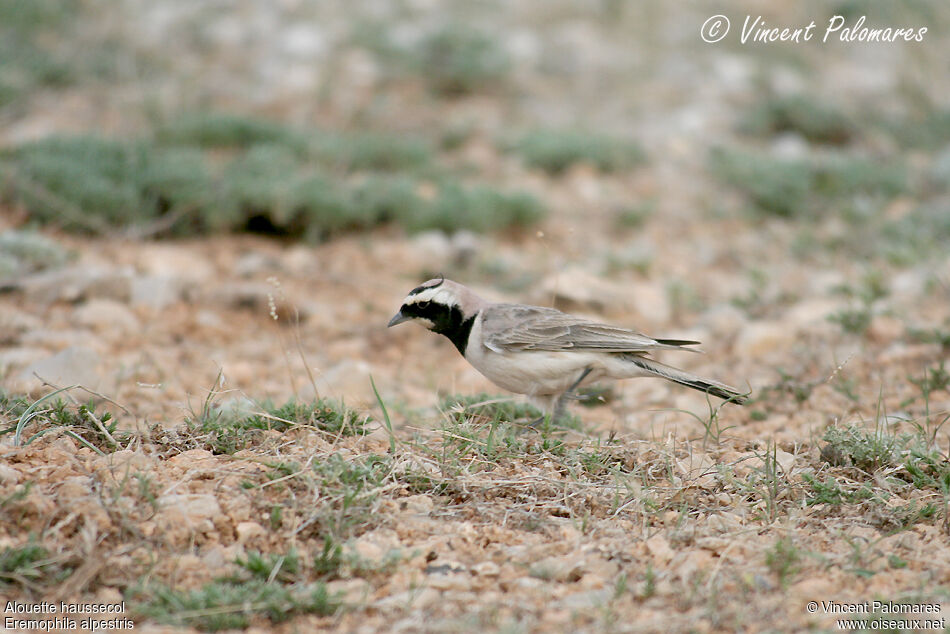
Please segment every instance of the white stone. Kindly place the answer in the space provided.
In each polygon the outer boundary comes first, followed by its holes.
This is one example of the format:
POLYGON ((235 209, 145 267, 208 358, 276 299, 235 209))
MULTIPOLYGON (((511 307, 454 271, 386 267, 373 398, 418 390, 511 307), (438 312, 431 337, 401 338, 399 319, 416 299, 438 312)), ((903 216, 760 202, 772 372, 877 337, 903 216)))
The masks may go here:
POLYGON ((786 323, 775 321, 767 322, 752 322, 745 327, 739 336, 735 344, 738 354, 749 357, 759 357, 771 352, 782 351, 790 347, 794 339, 794 334, 786 323))
POLYGON ((117 301, 109 299, 94 299, 76 309, 74 316, 77 323, 101 332, 113 334, 132 334, 140 328, 139 320, 132 311, 123 304, 117 301))
POLYGON ((52 356, 32 364, 22 371, 19 376, 21 380, 29 382, 36 380, 36 377, 51 384, 63 387, 71 385, 82 385, 93 390, 98 385, 100 378, 96 368, 100 360, 99 355, 90 348, 78 346, 72 346, 52 356))
POLYGON ((146 306, 159 311, 182 298, 183 286, 179 279, 168 275, 159 274, 157 275, 146 275, 133 278, 131 282, 131 295, 130 300, 133 306, 146 306))
POLYGON ((249 541, 266 533, 265 529, 261 525, 256 522, 250 521, 238 522, 235 529, 238 542, 242 544, 246 544, 249 541))

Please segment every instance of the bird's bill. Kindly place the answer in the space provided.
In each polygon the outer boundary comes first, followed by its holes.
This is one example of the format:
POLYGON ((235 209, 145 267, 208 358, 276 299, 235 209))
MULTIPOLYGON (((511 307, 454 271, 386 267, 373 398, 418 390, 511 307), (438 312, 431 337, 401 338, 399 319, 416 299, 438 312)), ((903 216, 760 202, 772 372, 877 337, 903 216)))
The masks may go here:
POLYGON ((402 312, 397 312, 389 322, 387 327, 392 327, 401 323, 411 320, 412 318, 403 314, 402 312))

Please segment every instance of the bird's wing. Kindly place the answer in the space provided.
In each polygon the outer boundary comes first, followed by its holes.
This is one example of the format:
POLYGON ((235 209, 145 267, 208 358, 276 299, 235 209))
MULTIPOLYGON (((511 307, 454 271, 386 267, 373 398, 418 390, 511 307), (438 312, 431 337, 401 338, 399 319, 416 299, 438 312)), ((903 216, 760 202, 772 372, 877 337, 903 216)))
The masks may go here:
POLYGON ((599 323, 564 313, 555 309, 515 304, 495 304, 482 311, 482 330, 484 343, 488 348, 497 352, 506 352, 527 350, 564 351, 641 352, 659 349, 680 349, 684 345, 692 345, 699 342, 676 340, 656 340, 635 331, 599 323))

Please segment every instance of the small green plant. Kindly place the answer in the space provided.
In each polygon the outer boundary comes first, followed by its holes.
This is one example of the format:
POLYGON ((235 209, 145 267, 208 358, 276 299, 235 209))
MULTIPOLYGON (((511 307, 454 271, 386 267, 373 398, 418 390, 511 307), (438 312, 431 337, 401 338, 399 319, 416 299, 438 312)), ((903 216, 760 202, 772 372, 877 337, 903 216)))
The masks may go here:
POLYGON ((335 540, 331 536, 327 535, 324 539, 324 544, 321 551, 314 555, 313 561, 314 573, 322 578, 335 578, 339 570, 344 562, 342 546, 335 540))
POLYGON ((836 505, 847 503, 858 503, 874 496, 867 484, 853 490, 845 490, 836 479, 829 475, 823 481, 819 480, 811 473, 803 473, 802 478, 807 487, 806 496, 806 504, 811 505, 825 504, 836 505))
POLYGON ((912 341, 920 343, 931 343, 939 345, 944 349, 950 349, 950 322, 948 322, 945 328, 908 328, 907 331, 908 338, 912 341))
POLYGON ((70 573, 72 568, 51 556, 46 548, 31 540, 28 544, 20 546, 3 548, 0 552, 0 588, 10 585, 21 587, 25 590, 34 591, 39 587, 61 583, 70 573))
POLYGON ((137 473, 135 476, 138 487, 139 496, 150 505, 156 513, 159 509, 159 504, 154 490, 152 481, 147 474, 137 473))
POLYGON ((615 226, 621 229, 639 229, 653 216, 656 211, 656 201, 650 200, 643 203, 623 207, 617 210, 614 215, 614 222, 615 226))
POLYGON ((268 400, 256 406, 250 403, 238 403, 226 408, 219 407, 214 401, 213 390, 205 400, 200 411, 187 418, 186 422, 193 431, 202 434, 208 446, 217 454, 230 454, 247 447, 261 431, 271 430, 283 432, 296 426, 309 426, 334 435, 346 436, 362 434, 368 417, 346 407, 328 400, 318 399, 304 404, 293 399, 281 405, 275 405, 268 400))
POLYGON ((12 507, 17 503, 26 498, 30 490, 34 486, 32 481, 14 489, 11 493, 0 497, 0 511, 8 507, 12 507))
POLYGON ((20 574, 26 577, 38 577, 40 564, 47 558, 47 550, 34 542, 21 547, 6 547, 0 554, 0 578, 10 578, 11 575, 20 574))
POLYGON ((845 332, 860 335, 867 331, 876 312, 876 304, 890 293, 882 273, 878 270, 869 270, 862 278, 859 284, 855 286, 844 285, 838 288, 838 292, 856 302, 852 307, 838 311, 828 317, 829 321, 839 324, 845 332))
MULTIPOLYGON (((950 420, 950 413, 943 412, 939 413, 931 412, 931 396, 933 392, 950 391, 950 375, 945 366, 945 361, 941 361, 938 366, 926 369, 920 378, 909 377, 909 381, 920 390, 920 399, 924 403, 923 422, 915 421, 914 425, 919 433, 925 438, 928 448, 936 445, 938 431, 950 420)), ((903 408, 918 400, 918 398, 911 398, 902 403, 903 408)))
POLYGON ((329 433, 345 436, 359 435, 363 433, 365 424, 370 420, 367 416, 359 414, 343 405, 324 399, 315 400, 308 403, 301 403, 293 399, 280 406, 276 406, 266 400, 262 405, 263 413, 256 414, 248 420, 248 428, 266 428, 275 426, 279 429, 283 425, 309 425, 329 433))
POLYGON ((266 581, 256 577, 246 581, 218 580, 194 590, 179 590, 161 586, 153 586, 135 593, 132 608, 134 612, 162 623, 177 626, 191 626, 203 631, 248 628, 252 618, 264 618, 274 625, 300 614, 331 615, 343 605, 339 598, 331 596, 324 583, 306 584, 292 584, 266 581))
POLYGON ((334 453, 324 460, 313 463, 312 470, 316 485, 319 489, 321 503, 316 506, 307 522, 326 538, 338 539, 347 536, 357 527, 367 522, 371 516, 380 489, 391 474, 391 458, 371 454, 356 460, 346 460, 334 453))
POLYGON ((947 370, 945 361, 941 361, 938 366, 926 369, 924 375, 919 378, 909 378, 910 382, 919 388, 925 400, 927 400, 932 392, 941 391, 947 391, 950 386, 950 372, 947 370))
POLYGON ((293 548, 286 555, 264 554, 254 551, 248 552, 246 558, 237 558, 234 563, 250 573, 253 578, 269 582, 276 580, 285 582, 293 580, 299 571, 299 558, 293 548))
POLYGON ((710 441, 719 446, 722 434, 735 426, 722 427, 719 416, 719 412, 728 401, 723 401, 717 405, 707 396, 706 400, 708 409, 708 413, 706 417, 702 417, 695 413, 687 410, 673 410, 690 416, 695 419, 703 426, 704 430, 703 446, 705 448, 710 441))
POLYGON ((633 168, 645 162, 645 153, 637 143, 610 136, 580 131, 556 130, 538 130, 522 136, 513 147, 514 151, 521 155, 526 165, 541 169, 553 175, 559 174, 574 164, 588 163, 602 172, 613 172, 633 168))
POLYGON ((905 529, 910 527, 917 523, 929 520, 937 515, 938 509, 936 504, 930 503, 919 505, 915 500, 894 510, 895 518, 901 529, 905 529))
POLYGON ((759 392, 758 399, 765 401, 768 394, 773 393, 786 394, 792 396, 797 404, 805 403, 810 397, 815 388, 819 383, 819 381, 805 381, 790 374, 781 368, 776 368, 781 380, 776 384, 763 387, 759 392))
POLYGON ((453 420, 461 423, 469 417, 475 417, 486 422, 502 422, 531 421, 541 417, 541 411, 532 405, 518 401, 510 397, 486 394, 482 393, 473 395, 455 395, 443 397, 440 401, 439 409, 443 411, 453 420))
POLYGON ((784 537, 777 540, 773 546, 765 553, 765 564, 775 574, 783 588, 787 586, 799 571, 802 557, 799 550, 790 538, 784 537))
POLYGON ((644 578, 643 587, 641 595, 644 599, 654 596, 656 592, 656 583, 657 577, 656 572, 653 567, 652 563, 648 563, 646 571, 644 574, 644 578))
POLYGON ((283 524, 283 510, 281 506, 277 505, 272 505, 269 516, 269 524, 272 531, 279 531, 283 524))
POLYGON ((777 458, 777 446, 774 442, 767 446, 762 459, 762 466, 754 471, 759 471, 759 483, 762 487, 762 498, 766 505, 769 522, 774 522, 777 517, 778 511, 777 505, 783 482, 787 480, 788 474, 784 472, 777 458))
POLYGON ((769 158, 737 151, 718 150, 713 153, 711 159, 713 173, 724 182, 738 189, 747 196, 757 211, 767 215, 790 217, 805 214, 808 209, 808 198, 812 185, 812 174, 807 164, 800 161, 769 158))
POLYGON ((823 440, 829 444, 822 451, 823 455, 834 459, 837 464, 848 464, 868 472, 873 472, 881 468, 893 466, 897 463, 904 449, 911 440, 908 435, 891 435, 879 430, 868 432, 852 425, 846 429, 830 428, 824 433, 823 440))
POLYGON ((872 319, 872 312, 868 306, 862 306, 857 308, 842 309, 828 316, 828 321, 838 324, 842 330, 848 333, 858 335, 862 335, 869 329, 872 319))
POLYGON ((372 388, 383 415, 383 424, 387 432, 389 440, 389 450, 390 454, 395 454, 396 448, 396 440, 393 432, 392 423, 389 414, 388 409, 379 393, 374 380, 371 375, 370 380, 372 388))
POLYGON ((13 425, 8 427, 0 421, 0 435, 14 431, 14 444, 27 445, 53 429, 62 429, 64 433, 86 446, 101 454, 119 449, 119 439, 125 440, 129 434, 117 432, 117 422, 110 412, 97 413, 95 401, 91 400, 85 404, 74 404, 55 397, 60 394, 67 393, 75 386, 56 390, 31 403, 28 398, 8 394, 0 389, 0 409, 13 425), (28 428, 36 428, 33 434, 28 437, 26 433, 28 428))

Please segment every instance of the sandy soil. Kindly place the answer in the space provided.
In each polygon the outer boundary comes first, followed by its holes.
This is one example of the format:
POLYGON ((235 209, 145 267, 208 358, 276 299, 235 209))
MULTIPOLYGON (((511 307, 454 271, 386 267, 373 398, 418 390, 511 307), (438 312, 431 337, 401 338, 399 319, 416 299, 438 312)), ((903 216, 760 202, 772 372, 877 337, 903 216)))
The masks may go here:
MULTIPOLYGON (((705 17, 687 8, 668 16, 656 5, 614 27, 567 7, 539 27, 544 57, 561 41, 578 59, 563 75, 529 72, 538 10, 507 10, 505 35, 525 56, 513 72, 520 91, 436 103, 417 85, 353 77, 329 101, 307 107, 298 98, 367 61, 363 52, 345 51, 322 66, 323 77, 277 73, 284 59, 301 53, 233 35, 255 23, 254 15, 218 20, 206 52, 229 89, 202 82, 204 66, 184 62, 201 88, 171 100, 246 104, 255 79, 275 91, 257 112, 322 125, 342 122, 355 102, 370 111, 370 94, 386 94, 394 103, 373 121, 418 131, 429 125, 473 120, 476 132, 444 160, 477 166, 480 180, 534 191, 551 210, 547 220, 530 230, 486 235, 405 234, 392 226, 315 245, 251 236, 212 236, 185 241, 143 241, 42 232, 73 255, 69 265, 17 279, 0 296, 0 386, 36 399, 51 389, 80 382, 129 434, 119 450, 101 454, 58 429, 17 448, 9 432, 0 437, 0 551, 37 541, 63 575, 0 579, 0 607, 8 601, 126 602, 137 632, 186 631, 145 612, 150 583, 190 591, 238 570, 233 562, 253 552, 300 555, 300 569, 289 585, 325 582, 343 605, 328 617, 300 613, 283 622, 253 614, 248 631, 836 631, 835 615, 809 601, 856 604, 874 600, 945 609, 950 573, 947 492, 936 485, 914 485, 901 459, 873 470, 822 453, 827 429, 854 426, 890 437, 936 426, 950 410, 946 384, 923 400, 918 380, 947 360, 947 348, 916 333, 950 330, 950 255, 938 253, 901 265, 832 246, 854 229, 835 214, 802 220, 743 215, 743 198, 708 175, 708 148, 737 139, 733 111, 756 98, 757 80, 819 92, 844 85, 850 103, 891 95, 895 86, 934 64, 945 37, 917 50, 813 46, 800 52, 815 74, 762 62, 736 45, 704 49, 695 30, 705 17), (659 336, 702 340, 705 355, 665 355, 665 361, 753 392, 752 405, 723 407, 712 423, 705 396, 656 379, 616 383, 600 407, 573 406, 582 428, 547 432, 515 426, 506 447, 488 451, 489 424, 476 416, 457 424, 438 406, 440 395, 501 393, 464 362, 449 342, 414 326, 385 329, 407 290, 440 272, 494 298, 552 305, 659 336), (579 118, 598 128, 636 134, 651 155, 647 166, 610 175, 581 164, 556 177, 529 168, 494 144, 497 135, 527 123, 575 124, 579 118), (363 435, 339 436, 310 427, 254 433, 234 455, 213 453, 207 439, 187 426, 208 400, 215 412, 243 403, 318 397, 340 400, 370 420, 363 435), (867 329, 851 333, 828 317, 858 305, 841 288, 862 289, 873 271, 887 291, 872 304, 867 329), (348 563, 325 575, 314 563, 328 534, 340 541, 348 563), (816 502, 814 483, 832 477, 851 497, 838 503, 816 502), (653 209, 638 226, 620 227, 616 217, 633 202, 650 201, 653 209), (336 462, 375 473, 348 493, 336 462), (251 40, 257 75, 227 55, 251 40), (392 416, 393 437, 387 432, 370 377, 392 416), (862 72, 871 63, 881 71, 875 82, 862 72)), ((2 136, 8 144, 76 123, 75 112, 83 128, 129 131, 141 125, 138 93, 119 91, 96 109, 97 98, 78 88, 58 103, 43 97, 2 136)), ((144 14, 133 30, 144 50, 158 45, 144 14)), ((897 219, 919 200, 913 190, 882 213, 897 219)), ((177 3, 157 3, 169 27, 184 19, 177 3)), ((947 430, 933 435, 932 448, 946 464, 947 430)), ((4 230, 20 224, 21 210, 2 208, 4 230)), ((284 29, 308 10, 298 7, 278 14, 284 29)))

